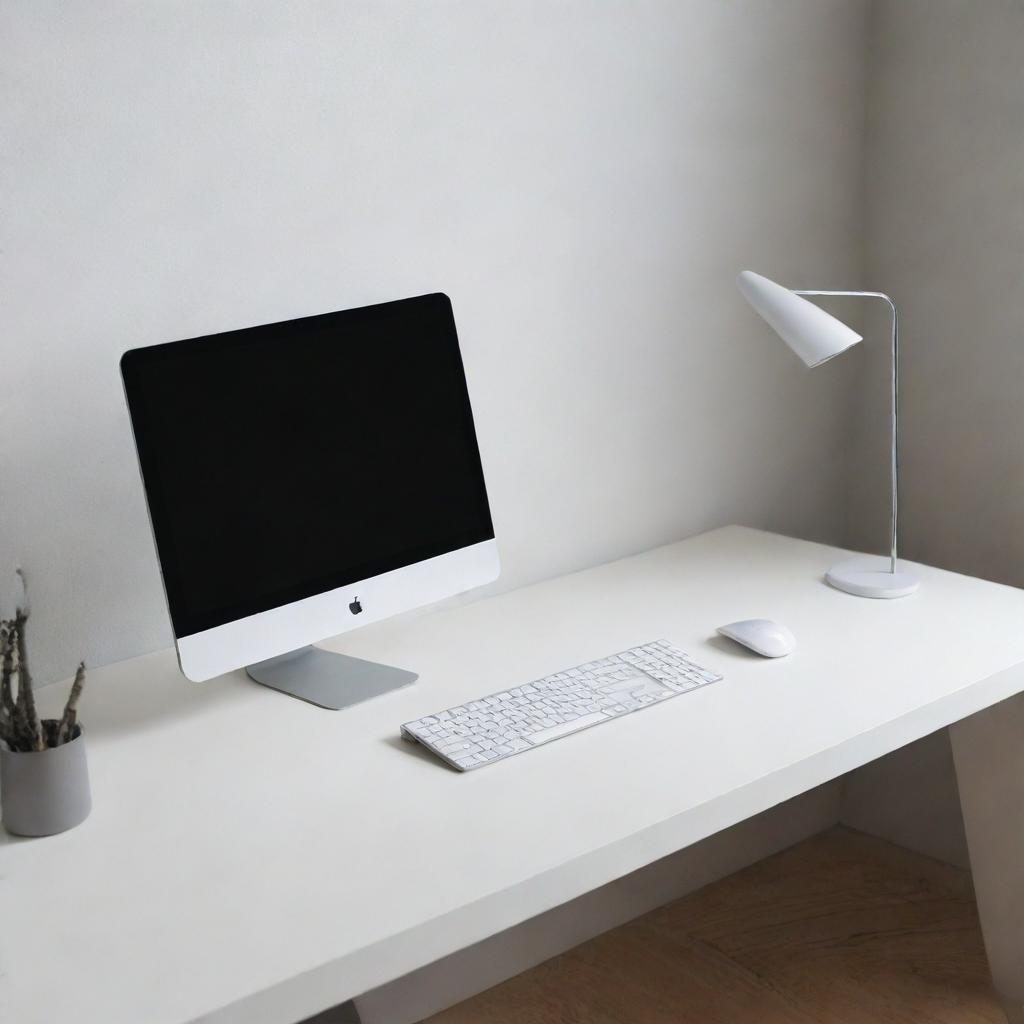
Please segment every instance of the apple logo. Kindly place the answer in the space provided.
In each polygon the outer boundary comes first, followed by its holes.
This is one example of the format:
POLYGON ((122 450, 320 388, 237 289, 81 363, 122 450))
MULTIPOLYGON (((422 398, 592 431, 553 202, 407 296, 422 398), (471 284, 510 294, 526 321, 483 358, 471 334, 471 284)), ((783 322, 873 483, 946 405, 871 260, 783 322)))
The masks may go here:
POLYGON ((361 613, 363 609, 358 597, 357 597, 349 604, 349 608, 352 614, 356 615, 361 613))

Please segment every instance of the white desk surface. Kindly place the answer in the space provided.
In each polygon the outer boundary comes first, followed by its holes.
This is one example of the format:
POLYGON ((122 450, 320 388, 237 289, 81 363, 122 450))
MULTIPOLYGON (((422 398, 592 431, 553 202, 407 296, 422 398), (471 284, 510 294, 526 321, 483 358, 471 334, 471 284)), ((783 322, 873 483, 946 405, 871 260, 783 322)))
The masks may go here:
MULTIPOLYGON (((919 594, 893 602, 858 599, 826 587, 821 574, 839 554, 835 549, 732 526, 601 567, 487 599, 371 627, 336 641, 337 650, 419 671, 414 686, 342 712, 323 711, 249 682, 238 672, 201 686, 184 681, 169 650, 91 672, 84 705, 95 808, 87 823, 63 835, 40 840, 0 839, 0 1020, 14 1024, 185 1024, 286 1024, 342 1001, 588 891, 1014 693, 1024 690, 1024 592, 925 567, 919 594), (725 674, 723 682, 469 774, 458 774, 398 738, 398 723, 661 636, 725 674), (764 661, 714 636, 717 624, 761 615, 790 625, 799 647, 789 659, 764 661)), ((43 711, 55 709, 66 688, 49 686, 40 693, 43 711)))

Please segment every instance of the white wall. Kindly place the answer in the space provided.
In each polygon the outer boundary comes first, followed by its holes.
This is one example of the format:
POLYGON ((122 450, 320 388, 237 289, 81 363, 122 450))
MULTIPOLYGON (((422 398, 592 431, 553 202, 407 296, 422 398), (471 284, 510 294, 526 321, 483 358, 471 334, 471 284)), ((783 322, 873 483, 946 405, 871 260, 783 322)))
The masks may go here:
POLYGON ((40 682, 67 675, 81 655, 96 665, 171 642, 115 364, 126 348, 441 289, 454 296, 508 588, 734 521, 825 539, 839 539, 846 385, 843 367, 826 367, 809 378, 737 297, 732 278, 746 265, 783 279, 856 280, 861 252, 860 182, 865 4, 848 0, 565 2, 471 0, 347 3, 70 4, 24 0, 4 5, 2 293, 0 347, 5 399, 0 414, 0 566, 22 560, 34 577, 34 665, 40 682))
POLYGON ((872 16, 868 101, 866 258, 869 278, 895 295, 903 312, 903 497, 904 547, 909 557, 1018 586, 1024 584, 1024 401, 1024 308, 1020 286, 1024 257, 1024 6, 1017 0, 876 0, 872 16))
MULTIPOLYGON (((903 549, 908 557, 1017 586, 1024 585, 1024 310, 1020 283, 1024 258, 1024 5, 1018 0, 874 0, 870 22, 866 152, 866 283, 890 292, 900 305, 903 327, 901 512, 903 549)), ((941 733, 854 774, 848 781, 843 820, 956 864, 967 858, 948 737, 941 733)), ((866 349, 851 476, 856 481, 850 542, 863 545, 884 536, 887 503, 885 390, 887 377, 885 344, 866 349)))

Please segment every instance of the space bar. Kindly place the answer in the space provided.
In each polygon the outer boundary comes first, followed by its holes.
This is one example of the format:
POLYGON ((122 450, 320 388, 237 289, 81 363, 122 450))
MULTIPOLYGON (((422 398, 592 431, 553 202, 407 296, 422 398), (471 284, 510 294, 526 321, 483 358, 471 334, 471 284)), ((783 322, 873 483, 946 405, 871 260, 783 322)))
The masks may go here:
POLYGON ((528 734, 524 738, 534 745, 538 745, 582 729, 602 721, 610 720, 611 716, 598 712, 585 715, 568 722, 560 724, 528 734))

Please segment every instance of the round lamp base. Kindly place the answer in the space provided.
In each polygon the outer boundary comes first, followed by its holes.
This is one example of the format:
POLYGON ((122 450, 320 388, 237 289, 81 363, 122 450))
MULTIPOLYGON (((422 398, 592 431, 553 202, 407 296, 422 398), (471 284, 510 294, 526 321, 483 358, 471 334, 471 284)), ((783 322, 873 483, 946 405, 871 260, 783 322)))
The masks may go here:
POLYGON ((897 562, 896 572, 890 572, 890 559, 883 557, 860 557, 836 564, 829 569, 825 578, 828 584, 837 589, 856 596, 880 599, 892 599, 906 596, 918 590, 920 581, 916 573, 897 562))

